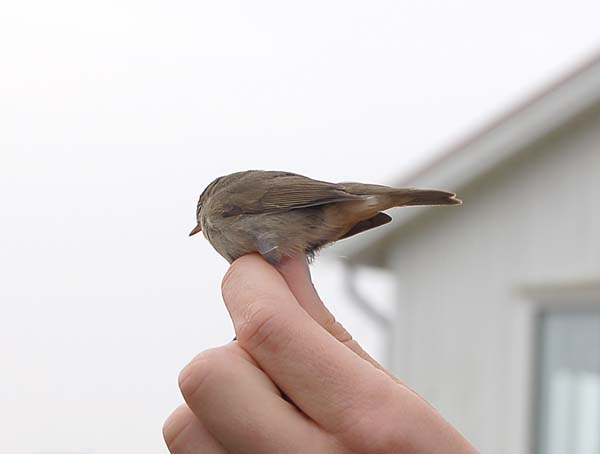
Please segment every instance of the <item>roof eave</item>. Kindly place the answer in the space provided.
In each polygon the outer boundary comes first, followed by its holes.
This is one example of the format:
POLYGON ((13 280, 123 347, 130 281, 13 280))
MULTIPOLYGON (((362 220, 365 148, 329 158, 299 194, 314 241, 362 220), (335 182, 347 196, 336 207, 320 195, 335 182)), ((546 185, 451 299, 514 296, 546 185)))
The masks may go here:
MULTIPOLYGON (((509 159, 582 113, 587 111, 600 103, 600 54, 589 62, 518 107, 512 110, 473 136, 443 153, 441 157, 415 174, 397 184, 397 186, 443 189, 453 191, 464 187, 481 175, 509 159)), ((386 266, 378 255, 378 245, 386 240, 392 232, 396 232, 408 223, 432 208, 429 207, 403 208, 395 212, 393 223, 336 245, 328 255, 340 256, 356 264, 368 264, 378 266, 386 266)))

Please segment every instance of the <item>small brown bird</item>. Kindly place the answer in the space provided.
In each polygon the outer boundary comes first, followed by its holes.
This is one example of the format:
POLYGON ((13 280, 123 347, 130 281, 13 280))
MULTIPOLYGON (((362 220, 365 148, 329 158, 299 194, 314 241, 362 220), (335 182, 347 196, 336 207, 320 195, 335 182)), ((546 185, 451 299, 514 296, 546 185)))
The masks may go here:
POLYGON ((399 189, 378 185, 355 183, 332 183, 315 180, 291 172, 250 170, 219 177, 209 184, 200 196, 196 209, 197 226, 190 232, 190 236, 202 231, 204 235, 217 251, 230 262, 247 253, 258 252, 272 264, 278 264, 283 257, 305 253, 311 260, 318 249, 328 244, 388 223, 392 218, 381 211, 394 207, 428 205, 457 205, 463 203, 451 192, 421 189, 399 189))

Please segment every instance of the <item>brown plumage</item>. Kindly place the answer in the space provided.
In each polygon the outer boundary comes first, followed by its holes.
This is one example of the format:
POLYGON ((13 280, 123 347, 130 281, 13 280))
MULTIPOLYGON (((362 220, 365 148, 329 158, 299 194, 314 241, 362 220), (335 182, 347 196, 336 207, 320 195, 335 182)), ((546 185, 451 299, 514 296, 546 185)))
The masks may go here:
POLYGON ((315 180, 290 172, 250 170, 220 177, 210 183, 200 196, 196 210, 197 224, 190 236, 201 231, 217 251, 230 262, 247 253, 258 252, 270 262, 276 264, 284 257, 304 253, 311 259, 317 250, 330 243, 382 225, 391 221, 391 217, 381 211, 394 207, 425 205, 456 205, 462 202, 453 193, 439 190, 401 189, 378 185, 355 183, 332 183, 315 180))

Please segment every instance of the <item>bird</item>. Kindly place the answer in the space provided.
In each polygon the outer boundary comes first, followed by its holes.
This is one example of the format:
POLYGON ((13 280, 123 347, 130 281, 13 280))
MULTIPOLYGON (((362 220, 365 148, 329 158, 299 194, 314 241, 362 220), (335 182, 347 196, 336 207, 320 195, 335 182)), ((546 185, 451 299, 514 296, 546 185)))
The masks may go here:
POLYGON ((429 189, 397 188, 381 185, 349 182, 333 183, 317 180, 291 172, 281 171, 246 170, 215 178, 200 195, 196 209, 196 225, 189 236, 202 232, 214 249, 230 263, 245 254, 257 252, 273 265, 278 265, 285 258, 305 254, 310 263, 321 248, 336 241, 345 239, 388 223, 393 219, 383 211, 395 207, 437 205, 459 205, 463 202, 452 192, 429 189))

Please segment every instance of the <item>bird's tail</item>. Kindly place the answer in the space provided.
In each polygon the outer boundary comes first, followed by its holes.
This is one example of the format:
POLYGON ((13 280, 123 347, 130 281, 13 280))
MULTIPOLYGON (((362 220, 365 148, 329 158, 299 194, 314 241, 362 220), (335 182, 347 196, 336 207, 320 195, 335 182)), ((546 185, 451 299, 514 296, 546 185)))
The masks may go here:
POLYGON ((389 193, 388 194, 394 204, 393 206, 414 206, 437 205, 458 205, 463 203, 460 199, 456 198, 456 194, 450 192, 437 190, 417 189, 399 189, 389 193))
POLYGON ((440 205, 459 205, 463 202, 452 192, 428 189, 394 188, 386 186, 355 183, 342 183, 340 185, 344 191, 364 197, 359 201, 352 201, 342 204, 349 213, 356 213, 360 215, 361 219, 366 219, 377 214, 377 213, 394 207, 411 206, 440 205))

